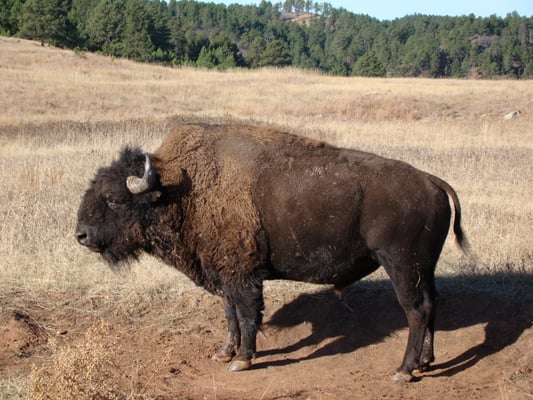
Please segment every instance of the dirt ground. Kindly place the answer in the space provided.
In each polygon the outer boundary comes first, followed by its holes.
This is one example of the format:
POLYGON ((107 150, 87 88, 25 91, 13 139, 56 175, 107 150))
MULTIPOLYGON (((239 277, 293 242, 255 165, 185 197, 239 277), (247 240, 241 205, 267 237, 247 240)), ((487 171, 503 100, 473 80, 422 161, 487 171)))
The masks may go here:
POLYGON ((278 283, 269 283, 265 290, 265 322, 258 339, 258 351, 252 371, 229 373, 224 365, 211 360, 211 356, 226 336, 221 300, 196 288, 179 295, 173 291, 147 294, 132 293, 127 295, 52 292, 40 297, 15 292, 0 296, 0 375, 30 372, 31 366, 51 368, 51 360, 58 348, 80 346, 84 341, 93 340, 105 345, 113 366, 111 373, 117 391, 124 397, 160 399, 511 399, 533 399, 533 304, 527 288, 533 288, 533 276, 524 276, 519 291, 504 278, 493 284, 494 277, 460 278, 439 278, 440 300, 435 344, 436 360, 431 370, 417 375, 412 383, 394 383, 391 378, 402 357, 407 338, 406 322, 389 282, 363 281, 349 288, 345 294, 345 307, 328 287, 310 290, 286 289, 278 283), (106 325, 105 332, 92 339, 86 333, 96 323, 106 325))

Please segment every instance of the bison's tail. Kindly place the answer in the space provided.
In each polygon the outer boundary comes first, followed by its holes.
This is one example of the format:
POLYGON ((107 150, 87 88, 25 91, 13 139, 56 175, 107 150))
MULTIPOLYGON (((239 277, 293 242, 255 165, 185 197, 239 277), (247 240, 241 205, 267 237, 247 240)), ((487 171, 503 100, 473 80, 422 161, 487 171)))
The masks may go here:
POLYGON ((461 226, 461 208, 458 196, 453 187, 443 180, 432 175, 430 175, 430 178, 433 183, 434 184, 446 192, 452 200, 454 207, 455 214, 453 226, 453 230, 456 238, 457 243, 463 252, 467 254, 470 252, 468 242, 464 233, 461 226))

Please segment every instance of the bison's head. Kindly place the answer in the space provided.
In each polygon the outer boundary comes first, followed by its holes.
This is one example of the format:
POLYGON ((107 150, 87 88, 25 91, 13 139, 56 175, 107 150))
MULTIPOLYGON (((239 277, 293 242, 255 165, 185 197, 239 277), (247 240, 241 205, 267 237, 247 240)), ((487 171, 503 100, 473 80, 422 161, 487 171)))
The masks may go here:
POLYGON ((76 236, 79 243, 94 251, 98 252, 111 264, 116 264, 129 258, 135 258, 143 248, 144 238, 143 231, 150 218, 151 212, 162 193, 157 188, 158 184, 156 174, 148 154, 144 154, 138 149, 125 148, 122 152, 119 159, 113 162, 110 166, 99 169, 94 179, 83 196, 78 213, 78 221, 76 231, 76 236))

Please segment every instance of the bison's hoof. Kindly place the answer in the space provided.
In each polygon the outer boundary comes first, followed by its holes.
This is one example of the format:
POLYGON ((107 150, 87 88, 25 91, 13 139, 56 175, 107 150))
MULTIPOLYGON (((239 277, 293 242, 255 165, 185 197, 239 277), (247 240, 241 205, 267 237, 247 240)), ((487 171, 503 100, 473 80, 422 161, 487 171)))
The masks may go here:
POLYGON ((233 354, 224 352, 222 351, 220 351, 218 352, 212 356, 212 360, 219 362, 226 362, 224 363, 230 362, 233 358, 233 354))
POLYGON ((234 372, 242 371, 250 369, 252 364, 251 361, 247 360, 234 360, 230 365, 228 368, 229 371, 234 372))
POLYGON ((427 372, 431 370, 431 365, 428 363, 426 363, 417 368, 415 371, 422 372, 427 372))
POLYGON ((395 382, 410 382, 413 380, 413 376, 411 374, 403 372, 398 372, 393 376, 392 380, 395 382))

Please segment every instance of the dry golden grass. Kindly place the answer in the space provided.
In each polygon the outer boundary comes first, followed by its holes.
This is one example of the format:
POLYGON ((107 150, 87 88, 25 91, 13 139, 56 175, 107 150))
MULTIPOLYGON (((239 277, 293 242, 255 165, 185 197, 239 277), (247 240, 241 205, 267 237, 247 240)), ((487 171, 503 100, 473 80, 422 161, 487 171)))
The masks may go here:
POLYGON ((463 203, 464 225, 477 258, 476 263, 467 262, 448 240, 439 268, 442 273, 463 273, 466 264, 470 272, 521 270, 531 271, 533 240, 533 81, 481 81, 341 78, 294 70, 227 71, 223 72, 182 68, 174 69, 43 47, 34 42, 0 38, 0 91, 0 116, 1 210, 0 283, 6 289, 22 288, 37 289, 102 285, 158 285, 168 278, 169 270, 150 258, 133 267, 132 273, 118 279, 108 271, 99 259, 76 244, 73 233, 79 199, 98 166, 111 160, 124 143, 140 144, 149 150, 155 149, 171 126, 183 121, 237 121, 278 125, 287 130, 322 139, 342 146, 358 148, 405 160, 445 179, 455 187, 463 203), (504 122, 503 115, 517 108, 523 111, 519 118, 504 122))

